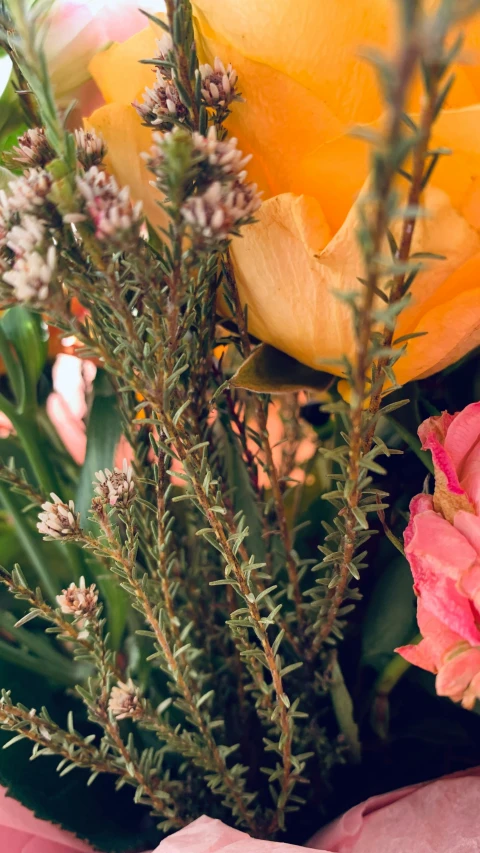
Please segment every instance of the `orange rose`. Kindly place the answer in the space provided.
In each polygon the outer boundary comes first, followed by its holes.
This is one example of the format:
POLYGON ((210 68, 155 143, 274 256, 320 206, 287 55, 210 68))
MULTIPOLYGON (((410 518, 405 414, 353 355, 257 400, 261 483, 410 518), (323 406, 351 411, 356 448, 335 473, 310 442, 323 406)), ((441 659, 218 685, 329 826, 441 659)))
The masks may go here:
MULTIPOLYGON (((391 0, 335 0, 334 4, 312 0, 194 0, 194 10, 199 50, 202 60, 212 61, 217 55, 235 66, 245 104, 236 104, 227 124, 244 152, 254 154, 249 173, 265 192, 257 223, 245 229, 243 238, 233 241, 233 254, 242 300, 248 303, 250 331, 255 335, 314 368, 322 368, 324 361, 353 351, 350 309, 334 296, 334 291, 353 291, 363 268, 355 237, 357 215, 355 200, 368 176, 368 147, 348 135, 352 124, 378 122, 383 108, 373 70, 358 54, 364 45, 393 49, 395 22, 391 0)), ((457 68, 457 80, 444 112, 435 127, 433 146, 453 148, 454 156, 441 158, 423 202, 432 215, 418 222, 413 250, 443 254, 447 260, 432 262, 414 281, 411 304, 400 317, 398 336, 418 331, 429 333, 410 342, 406 356, 397 364, 397 377, 402 382, 427 376, 452 363, 480 343, 480 24, 469 25, 464 52, 470 63, 457 68)), ((150 132, 142 126, 130 104, 152 80, 152 70, 137 60, 154 55, 157 33, 152 24, 134 38, 97 56, 89 66, 107 104, 91 116, 89 122, 106 136, 110 149, 110 167, 144 201, 148 217, 159 217, 148 175, 137 155, 150 146, 150 132)), ((415 84, 410 107, 418 110, 419 84, 415 84)))

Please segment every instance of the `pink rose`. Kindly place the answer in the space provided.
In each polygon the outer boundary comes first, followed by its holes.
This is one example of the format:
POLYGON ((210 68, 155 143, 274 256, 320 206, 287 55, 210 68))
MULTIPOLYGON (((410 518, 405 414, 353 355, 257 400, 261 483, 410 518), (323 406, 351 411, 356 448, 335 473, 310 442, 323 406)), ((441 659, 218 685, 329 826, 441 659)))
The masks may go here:
POLYGON ((405 533, 405 552, 412 570, 415 591, 419 597, 418 620, 423 639, 419 646, 407 646, 397 650, 410 662, 437 674, 436 687, 438 694, 448 696, 470 709, 480 696, 480 403, 473 403, 456 415, 443 414, 426 420, 418 431, 424 447, 432 452, 435 470, 435 495, 418 495, 411 503, 410 521, 405 533))
POLYGON ((61 105, 65 106, 75 97, 80 98, 82 108, 87 108, 85 101, 89 100, 89 107, 93 108, 99 98, 99 94, 91 80, 83 89, 90 77, 87 65, 96 53, 113 41, 123 41, 146 26, 145 16, 140 13, 138 6, 155 13, 164 4, 160 1, 145 0, 141 3, 136 0, 56 0, 49 15, 49 23, 45 45, 47 60, 55 91, 56 98, 61 105))
POLYGON ((434 508, 451 521, 458 510, 480 514, 480 402, 469 404, 462 412, 452 415, 444 411, 440 416, 429 418, 422 423, 418 431, 424 449, 431 451, 435 469, 435 485, 434 508))

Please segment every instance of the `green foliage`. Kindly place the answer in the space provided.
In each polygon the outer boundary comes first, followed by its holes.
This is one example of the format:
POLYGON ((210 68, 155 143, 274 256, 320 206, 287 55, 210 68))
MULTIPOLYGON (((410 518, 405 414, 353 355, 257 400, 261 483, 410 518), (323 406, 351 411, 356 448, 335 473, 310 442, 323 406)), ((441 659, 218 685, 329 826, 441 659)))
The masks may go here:
POLYGON ((316 371, 299 362, 285 353, 267 344, 260 344, 238 370, 232 378, 231 383, 234 387, 244 388, 257 393, 285 393, 305 389, 316 391, 322 391, 326 389, 333 383, 332 375, 321 371, 316 371))
MULTIPOLYGON (((254 350, 229 251, 230 240, 247 220, 234 212, 254 191, 231 150, 224 164, 227 108, 205 108, 201 87, 189 1, 167 0, 167 29, 174 43, 166 58, 152 61, 165 72, 178 112, 165 113, 162 128, 173 132, 157 143, 148 162, 163 200, 164 227, 143 238, 138 212, 109 179, 99 154, 98 173, 86 173, 79 146, 56 109, 42 48, 43 6, 10 0, 13 23, 4 29, 16 76, 25 81, 23 106, 33 123, 44 126, 53 152, 43 179, 37 252, 45 263, 46 287, 1 285, 5 308, 26 290, 34 313, 16 304, 0 321, 0 351, 5 367, 0 406, 16 428, 0 471, 8 566, 0 571, 1 584, 13 595, 12 617, 0 612, 0 657, 12 688, 0 701, 0 724, 14 739, 32 741, 34 758, 45 756, 45 784, 35 803, 40 814, 84 832, 98 848, 121 851, 156 843, 149 830, 158 820, 162 833, 180 828, 203 811, 237 824, 258 837, 302 840, 300 826, 319 809, 334 767, 360 762, 366 719, 373 720, 375 736, 388 734, 377 712, 394 645, 414 634, 411 584, 405 562, 374 546, 377 518, 392 543, 400 539, 404 507, 388 477, 405 445, 420 468, 422 456, 396 384, 395 365, 408 345, 408 338, 395 339, 395 322, 409 302, 409 288, 427 258, 409 253, 422 192, 445 150, 429 150, 430 131, 450 89, 444 5, 423 21, 420 3, 405 2, 400 52, 393 62, 373 56, 388 111, 384 134, 372 136, 372 180, 368 195, 360 200, 358 238, 364 264, 357 291, 342 296, 351 308, 356 345, 353 357, 340 362, 350 394, 342 400, 328 377, 263 344, 254 350), (41 316, 82 343, 82 354, 100 365, 89 404, 86 462, 80 473, 47 425, 42 403, 49 386, 41 316), (300 389, 329 392, 323 423, 312 438, 299 418, 300 389), (410 85, 422 66, 424 74, 424 108, 416 122, 404 115, 410 85), (377 578, 360 627, 359 582, 372 556, 377 578), (112 471, 115 450, 122 432, 130 444, 133 468, 112 471), (217 132, 214 165, 193 133, 205 134, 210 124, 217 132), (231 314, 217 338, 215 305, 220 288, 231 314), (41 518, 48 542, 40 542, 33 516, 52 490, 55 494, 41 518), (45 675, 32 680, 35 699, 16 676, 41 666, 45 675), (268 419, 281 418, 283 442, 276 447, 268 419), (137 823, 123 803, 127 792, 140 807, 137 823), (297 450, 309 440, 312 458, 299 464, 297 450), (70 316, 73 298, 86 310, 83 320, 70 316), (396 241, 389 226, 400 218, 403 239, 396 241), (111 833, 120 809, 127 825, 111 833), (295 484, 298 465, 304 465, 305 484, 295 484), (78 794, 87 768, 91 787, 78 794), (15 524, 18 552, 11 541, 11 521, 15 524), (66 796, 55 796, 68 774, 66 796), (48 776, 54 759, 61 778, 48 776), (373 674, 383 687, 363 683, 373 674), (91 483, 102 470, 98 494, 91 483), (92 215, 91 193, 100 204, 92 215), (35 711, 45 697, 49 710, 35 711), (58 569, 58 551, 67 557, 58 569)), ((34 797, 26 771, 4 758, 0 771, 18 798, 30 805, 34 797)), ((9 268, 15 264, 15 251, 7 244, 0 259, 9 268)), ((7 230, 26 223, 14 210, 7 230)), ((414 387, 413 406, 423 406, 414 387)))

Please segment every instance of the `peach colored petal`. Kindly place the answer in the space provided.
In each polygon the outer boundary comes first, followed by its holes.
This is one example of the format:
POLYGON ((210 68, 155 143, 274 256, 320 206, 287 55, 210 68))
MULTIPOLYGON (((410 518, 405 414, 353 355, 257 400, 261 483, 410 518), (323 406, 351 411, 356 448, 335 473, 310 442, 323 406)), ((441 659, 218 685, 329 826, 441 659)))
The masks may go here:
POLYGON ((476 624, 476 615, 468 598, 459 592, 456 585, 463 575, 475 564, 477 557, 476 551, 454 526, 432 510, 420 511, 418 503, 412 502, 410 523, 406 542, 405 553, 412 569, 415 589, 421 597, 426 610, 433 614, 450 629, 472 644, 480 643, 480 632, 476 624))
POLYGON ((480 649, 472 648, 454 655, 440 667, 436 680, 436 691, 439 696, 461 697, 467 689, 474 677, 480 673, 480 649))
POLYGON ((156 52, 156 39, 160 37, 161 31, 152 24, 123 43, 111 45, 108 49, 97 54, 90 62, 89 70, 107 103, 115 103, 128 105, 140 96, 145 87, 151 85, 154 78, 154 72, 152 66, 141 64, 139 60, 153 58, 156 52))

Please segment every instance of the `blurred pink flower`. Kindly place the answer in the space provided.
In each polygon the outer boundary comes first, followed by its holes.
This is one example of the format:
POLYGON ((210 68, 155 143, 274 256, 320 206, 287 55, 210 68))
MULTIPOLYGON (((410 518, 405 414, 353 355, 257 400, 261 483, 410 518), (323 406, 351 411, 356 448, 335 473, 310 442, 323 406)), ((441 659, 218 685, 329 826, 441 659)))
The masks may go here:
POLYGON ((86 394, 90 387, 95 375, 96 369, 92 362, 81 359, 75 356, 62 353, 58 355, 53 368, 53 390, 47 401, 47 413, 63 443, 75 462, 80 465, 84 462, 86 450, 86 435, 84 419, 87 412, 86 394))
POLYGON ((80 98, 82 114, 87 114, 101 103, 100 95, 90 78, 87 65, 96 53, 113 41, 123 41, 145 27, 145 18, 138 9, 139 5, 148 11, 157 12, 164 3, 145 0, 140 4, 137 0, 55 0, 49 16, 49 25, 45 45, 47 60, 55 90, 55 94, 60 105, 67 106, 73 98, 80 98), (83 84, 88 84, 82 89, 83 84))
POLYGON ((410 662, 437 674, 436 687, 438 694, 447 696, 471 709, 480 696, 480 403, 473 403, 456 415, 443 414, 426 420, 418 430, 423 447, 431 451, 435 469, 435 490, 433 496, 422 494, 412 499, 410 520, 405 533, 405 553, 412 570, 415 592, 419 596, 418 619, 423 639, 419 645, 402 647, 397 651, 410 662))

